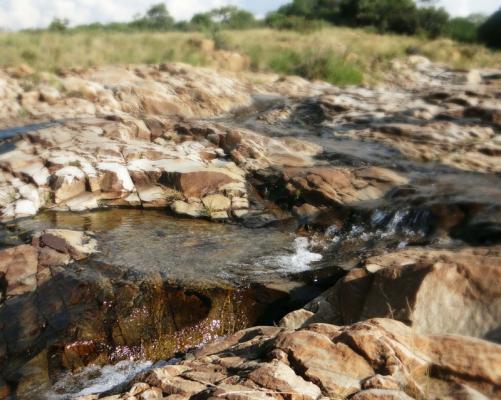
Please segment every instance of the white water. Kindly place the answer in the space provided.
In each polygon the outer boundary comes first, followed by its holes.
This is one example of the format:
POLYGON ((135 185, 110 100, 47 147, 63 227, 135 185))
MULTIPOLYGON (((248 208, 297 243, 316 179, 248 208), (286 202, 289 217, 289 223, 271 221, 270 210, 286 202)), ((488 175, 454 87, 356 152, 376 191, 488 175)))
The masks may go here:
MULTIPOLYGON (((335 225, 327 229, 326 233, 331 239, 332 243, 338 243, 344 240, 348 240, 359 239, 363 241, 368 241, 374 239, 382 239, 394 237, 400 237, 403 239, 414 236, 426 236, 425 226, 419 227, 419 215, 413 214, 412 210, 403 209, 395 212, 388 212, 381 210, 375 210, 370 219, 370 226, 366 227, 362 225, 358 225, 354 224, 348 232, 341 232, 335 225)), ((405 248, 408 244, 406 240, 401 240, 398 248, 405 248)))
POLYGON ((88 366, 77 372, 64 374, 55 384, 51 393, 47 395, 47 399, 53 400, 71 398, 93 394, 99 394, 111 389, 118 385, 128 381, 138 374, 152 367, 152 363, 148 361, 129 361, 125 360, 113 365, 100 366, 92 365, 88 366))
POLYGON ((305 237, 297 237, 294 242, 294 253, 277 257, 277 261, 280 268, 288 272, 301 272, 309 269, 311 263, 322 260, 322 256, 321 254, 310 251, 311 241, 305 237))
POLYGON ((286 274, 306 271, 310 269, 311 263, 319 261, 322 259, 322 255, 311 251, 311 248, 314 243, 311 239, 304 237, 297 237, 294 241, 292 251, 287 254, 282 254, 262 257, 256 260, 255 264, 260 265, 263 269, 263 273, 270 272, 278 272, 286 274))

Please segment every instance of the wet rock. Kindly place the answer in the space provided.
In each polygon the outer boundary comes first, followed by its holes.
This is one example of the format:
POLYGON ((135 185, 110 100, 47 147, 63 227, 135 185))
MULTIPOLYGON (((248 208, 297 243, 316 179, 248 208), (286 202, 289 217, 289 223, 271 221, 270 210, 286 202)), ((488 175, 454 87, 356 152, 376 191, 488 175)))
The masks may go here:
POLYGON ((60 229, 49 229, 34 237, 33 241, 35 245, 41 248, 48 247, 60 253, 67 254, 74 260, 81 260, 86 258, 97 251, 97 242, 92 232, 82 232, 60 229))
POLYGON ((37 257, 38 257, 36 249, 29 245, 24 245, 0 251, 0 276, 3 276, 4 283, 2 286, 0 300, 5 300, 5 297, 9 297, 21 295, 36 290, 36 275, 38 263, 37 257))

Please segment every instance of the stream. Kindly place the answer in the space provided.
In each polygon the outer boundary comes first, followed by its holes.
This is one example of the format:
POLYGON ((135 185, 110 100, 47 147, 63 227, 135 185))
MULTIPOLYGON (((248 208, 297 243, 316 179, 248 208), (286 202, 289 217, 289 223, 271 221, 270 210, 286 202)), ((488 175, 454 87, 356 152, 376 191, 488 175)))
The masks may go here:
MULTIPOLYGON (((156 210, 113 209, 105 211, 78 213, 48 212, 7 225, 1 235, 2 246, 10 246, 28 241, 33 233, 53 228, 95 232, 99 252, 89 259, 52 272, 55 277, 32 293, 18 297, 0 308, 0 321, 10 321, 4 332, 9 351, 9 361, 5 375, 18 382, 17 391, 33 398, 68 398, 77 393, 82 394, 109 389, 157 361, 166 359, 227 334, 256 324, 276 322, 287 312, 315 297, 322 291, 320 281, 326 278, 320 264, 317 277, 315 266, 322 258, 312 239, 295 235, 292 222, 264 228, 252 229, 232 224, 216 224, 207 221, 175 218, 156 210), (19 368, 28 361, 28 367, 19 368), (96 365, 108 365, 100 369, 96 365), (74 374, 66 370, 79 371, 74 374)), ((336 276, 331 267, 327 278, 336 276)))

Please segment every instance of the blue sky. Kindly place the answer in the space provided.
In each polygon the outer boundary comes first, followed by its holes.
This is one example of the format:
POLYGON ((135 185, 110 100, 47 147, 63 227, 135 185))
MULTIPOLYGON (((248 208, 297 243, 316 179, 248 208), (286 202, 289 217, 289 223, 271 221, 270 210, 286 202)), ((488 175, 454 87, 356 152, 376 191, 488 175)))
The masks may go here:
MULTIPOLYGON (((111 21, 126 21, 131 19, 134 14, 144 12, 149 5, 157 3, 162 0, 25 0, 0 0, 0 28, 13 30, 21 28, 46 26, 54 17, 69 18, 74 25, 96 21, 104 22, 111 21)), ((233 4, 251 11, 257 15, 262 16, 281 5, 290 2, 286 0, 164 0, 175 19, 189 19, 194 13, 204 11, 227 4, 233 4)), ((467 15, 474 12, 482 12, 490 14, 500 7, 500 0, 439 0, 439 5, 445 6, 452 15, 467 15)))

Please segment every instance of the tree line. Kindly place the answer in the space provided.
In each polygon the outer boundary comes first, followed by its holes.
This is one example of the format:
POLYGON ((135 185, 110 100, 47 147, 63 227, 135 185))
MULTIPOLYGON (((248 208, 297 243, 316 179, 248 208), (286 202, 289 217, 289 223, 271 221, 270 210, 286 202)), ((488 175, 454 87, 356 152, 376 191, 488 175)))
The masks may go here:
MULTIPOLYGON (((263 20, 258 20, 252 13, 234 6, 227 6, 194 15, 190 21, 175 21, 164 4, 160 3, 150 7, 144 15, 136 15, 132 22, 103 24, 95 23, 70 28, 77 31, 99 29, 121 31, 146 30, 163 31, 192 31, 213 32, 225 29, 247 29, 263 27, 308 31, 331 25, 355 27, 368 27, 382 33, 393 33, 407 35, 421 35, 431 38, 448 37, 461 42, 479 42, 494 48, 501 48, 501 8, 490 17, 477 14, 466 17, 451 18, 445 9, 436 6, 434 0, 295 0, 268 14, 263 20)), ((69 29, 69 19, 54 19, 47 29, 54 31, 65 31, 69 29)))

